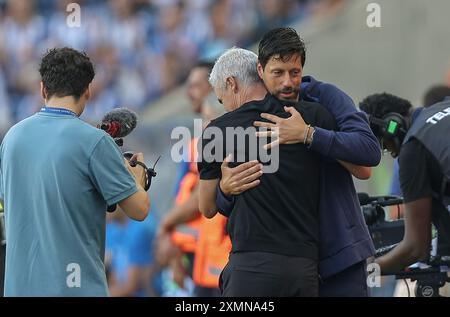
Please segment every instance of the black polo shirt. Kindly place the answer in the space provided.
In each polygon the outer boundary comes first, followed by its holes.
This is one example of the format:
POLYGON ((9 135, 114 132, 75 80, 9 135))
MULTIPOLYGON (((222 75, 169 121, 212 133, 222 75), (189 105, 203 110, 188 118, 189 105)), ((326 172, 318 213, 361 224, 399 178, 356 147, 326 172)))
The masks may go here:
MULTIPOLYGON (((323 163, 322 158, 303 144, 293 144, 279 146, 279 162, 277 171, 273 173, 263 173, 260 185, 237 196, 228 224, 228 229, 232 242, 232 252, 247 251, 257 251, 318 259, 318 240, 319 236, 318 215, 319 191, 319 171, 323 163)), ((254 121, 261 121, 261 113, 268 113, 283 117, 290 116, 284 110, 284 106, 294 106, 308 124, 330 130, 335 129, 335 122, 330 113, 320 104, 304 102, 295 103, 281 102, 268 93, 263 100, 250 102, 212 121, 205 130, 199 144, 199 153, 203 154, 198 165, 201 180, 217 179, 221 177, 220 167, 224 158, 231 153, 236 161, 229 165, 235 166, 255 158, 255 147, 260 149, 263 144, 255 138, 247 137, 245 142, 239 143, 235 136, 225 133, 236 126, 245 129, 253 126, 254 121), (222 136, 211 133, 214 129, 222 132, 222 136), (215 159, 211 162, 213 153, 215 159)), ((263 161, 261 155, 257 154, 258 160, 263 161)))
POLYGON ((414 138, 402 146, 399 156, 399 174, 402 192, 405 204, 423 198, 432 197, 432 221, 438 231, 438 254, 443 255, 450 255, 450 213, 436 198, 435 193, 439 193, 444 175, 441 169, 441 166, 437 160, 425 146, 417 139, 414 138))

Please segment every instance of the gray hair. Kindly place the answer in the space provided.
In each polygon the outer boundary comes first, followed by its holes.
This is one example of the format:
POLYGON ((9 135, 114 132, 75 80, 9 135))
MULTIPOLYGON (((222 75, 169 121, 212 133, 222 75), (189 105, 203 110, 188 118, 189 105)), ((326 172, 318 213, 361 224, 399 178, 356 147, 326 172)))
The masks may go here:
POLYGON ((254 52, 240 48, 233 47, 221 55, 217 60, 211 72, 209 80, 210 84, 215 88, 226 89, 226 78, 233 77, 241 83, 247 86, 261 81, 257 71, 258 56, 254 52))

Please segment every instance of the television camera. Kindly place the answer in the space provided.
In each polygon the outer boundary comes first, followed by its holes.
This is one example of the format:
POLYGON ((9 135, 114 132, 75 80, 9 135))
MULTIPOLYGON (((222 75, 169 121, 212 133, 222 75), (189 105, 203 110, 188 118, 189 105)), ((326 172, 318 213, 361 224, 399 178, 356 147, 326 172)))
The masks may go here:
MULTIPOLYGON (((367 225, 376 250, 375 257, 380 257, 392 250, 400 243, 403 238, 404 232, 404 219, 399 219, 387 222, 384 207, 395 206, 399 208, 403 201, 402 197, 394 196, 376 196, 372 197, 365 193, 358 193, 358 198, 360 202, 362 212, 367 225)), ((417 282, 415 290, 416 297, 439 297, 439 289, 450 281, 448 274, 450 271, 450 256, 435 255, 430 257, 426 263, 419 263, 409 267, 402 271, 396 272, 382 272, 382 275, 394 275, 397 280, 402 279, 410 279, 417 282)))

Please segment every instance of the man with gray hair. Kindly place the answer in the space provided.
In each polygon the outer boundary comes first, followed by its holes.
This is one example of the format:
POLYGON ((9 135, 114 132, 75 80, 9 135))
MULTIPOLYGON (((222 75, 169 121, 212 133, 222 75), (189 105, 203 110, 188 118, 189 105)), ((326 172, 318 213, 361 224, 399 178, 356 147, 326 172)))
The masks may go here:
MULTIPOLYGON (((263 163, 263 175, 257 180, 254 174, 261 167, 257 165, 248 169, 248 176, 261 184, 235 197, 236 202, 229 218, 228 229, 232 243, 232 249, 228 263, 222 273, 220 287, 223 296, 250 296, 255 297, 276 296, 318 296, 318 236, 319 171, 322 164, 322 158, 307 148, 308 140, 301 144, 291 144, 281 145, 277 151, 267 152, 257 138, 252 139, 252 135, 241 131, 254 129, 253 122, 261 119, 261 113, 268 113, 282 117, 286 117, 291 106, 299 111, 308 124, 331 130, 335 128, 334 120, 324 107, 314 103, 281 101, 270 95, 257 73, 258 58, 253 52, 238 48, 232 48, 223 54, 217 61, 210 75, 210 82, 219 100, 229 112, 208 124, 199 143, 200 211, 209 218, 216 216, 217 210, 215 202, 217 185, 221 177, 221 167, 228 163, 234 167, 254 159, 263 163), (279 162, 276 170, 268 171, 264 156, 279 162)), ((311 138, 311 133, 306 133, 305 139, 311 138)))

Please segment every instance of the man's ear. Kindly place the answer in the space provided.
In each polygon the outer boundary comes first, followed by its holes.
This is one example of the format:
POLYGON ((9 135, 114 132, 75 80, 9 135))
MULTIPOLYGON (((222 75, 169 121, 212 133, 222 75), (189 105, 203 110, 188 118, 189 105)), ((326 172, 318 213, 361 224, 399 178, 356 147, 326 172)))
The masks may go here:
POLYGON ((42 81, 40 83, 40 90, 42 98, 46 101, 47 99, 47 94, 46 90, 42 81))
POLYGON ((85 92, 85 100, 89 100, 91 97, 91 84, 89 84, 85 92))
POLYGON ((238 85, 236 79, 233 77, 228 77, 226 80, 227 86, 229 86, 234 93, 237 93, 238 91, 238 85))
POLYGON ((263 75, 264 69, 262 65, 260 65, 262 64, 258 62, 257 68, 258 72, 258 74, 261 80, 263 80, 263 75))

